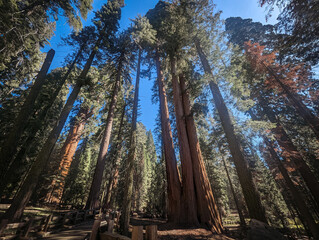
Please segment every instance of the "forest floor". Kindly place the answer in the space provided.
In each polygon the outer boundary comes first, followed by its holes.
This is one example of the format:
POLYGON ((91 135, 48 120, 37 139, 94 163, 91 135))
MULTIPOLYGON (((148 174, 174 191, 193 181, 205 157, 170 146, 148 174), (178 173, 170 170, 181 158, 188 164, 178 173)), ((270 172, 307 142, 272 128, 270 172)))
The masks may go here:
POLYGON ((243 239, 241 236, 240 229, 236 226, 230 226, 225 228, 225 233, 220 235, 215 234, 203 227, 198 227, 178 226, 170 224, 167 224, 165 220, 161 219, 154 219, 144 218, 133 217, 131 220, 131 225, 139 226, 144 225, 142 226, 151 225, 158 225, 158 235, 160 240, 174 240, 178 239, 183 240, 201 240, 205 239, 216 240, 224 240, 243 239))

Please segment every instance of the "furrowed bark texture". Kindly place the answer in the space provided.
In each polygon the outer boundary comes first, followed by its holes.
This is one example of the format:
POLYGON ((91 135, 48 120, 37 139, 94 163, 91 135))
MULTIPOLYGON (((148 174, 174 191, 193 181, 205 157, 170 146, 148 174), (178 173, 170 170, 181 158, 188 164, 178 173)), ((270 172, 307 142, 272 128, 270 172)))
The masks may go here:
POLYGON ((81 107, 73 124, 70 129, 67 137, 61 150, 61 154, 59 168, 58 167, 57 177, 52 180, 51 184, 51 188, 46 197, 45 201, 49 203, 59 203, 62 196, 65 182, 65 179, 68 175, 71 164, 78 145, 80 141, 84 127, 91 113, 89 107, 81 107))
POLYGON ((222 223, 213 194, 204 163, 198 139, 197 134, 195 123, 191 110, 191 106, 189 97, 184 77, 182 74, 179 76, 184 110, 189 143, 190 147, 191 154, 193 167, 194 181, 196 193, 198 214, 200 223, 204 223, 209 227, 211 231, 217 233, 221 233, 223 229, 222 223))
POLYGON ((169 115, 166 92, 164 84, 164 80, 162 71, 161 66, 160 58, 158 49, 156 49, 154 61, 155 60, 157 75, 157 82, 159 91, 160 109, 161 121, 162 137, 164 148, 165 162, 166 166, 167 180, 168 208, 168 222, 178 222, 180 214, 181 188, 181 182, 177 164, 172 136, 171 128, 169 120, 169 115))
POLYGON ((176 62, 174 58, 175 57, 171 57, 171 69, 173 90, 173 94, 175 113, 178 138, 180 154, 182 174, 182 184, 183 182, 181 205, 182 209, 180 218, 180 222, 189 224, 194 225, 198 225, 197 212, 197 206, 195 194, 194 181, 192 161, 192 157, 191 155, 186 126, 185 117, 183 106, 182 95, 178 78, 176 71, 176 62))

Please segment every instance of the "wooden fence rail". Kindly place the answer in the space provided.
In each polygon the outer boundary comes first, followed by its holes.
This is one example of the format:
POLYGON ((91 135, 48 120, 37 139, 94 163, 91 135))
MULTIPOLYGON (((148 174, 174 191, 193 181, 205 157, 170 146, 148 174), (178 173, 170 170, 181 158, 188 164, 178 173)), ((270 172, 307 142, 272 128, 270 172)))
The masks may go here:
POLYGON ((70 211, 62 214, 56 215, 51 214, 47 216, 43 217, 30 217, 27 221, 14 223, 8 223, 8 219, 3 219, 0 224, 0 240, 15 239, 17 238, 22 239, 29 239, 28 237, 31 233, 41 235, 43 236, 48 234, 52 230, 57 230, 65 227, 66 226, 71 226, 83 222, 87 221, 89 219, 94 219, 95 215, 99 214, 99 210, 81 210, 77 211, 70 211))

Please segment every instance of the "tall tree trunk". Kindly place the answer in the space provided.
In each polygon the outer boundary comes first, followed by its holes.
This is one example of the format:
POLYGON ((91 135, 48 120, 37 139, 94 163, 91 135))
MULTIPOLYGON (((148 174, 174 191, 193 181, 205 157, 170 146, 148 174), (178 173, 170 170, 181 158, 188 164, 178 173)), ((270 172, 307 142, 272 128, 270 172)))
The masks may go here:
POLYGON ((181 74, 179 76, 184 110, 187 130, 192 160, 194 179, 195 189, 197 200, 197 204, 198 214, 200 222, 207 225, 213 232, 220 233, 223 231, 223 228, 221 219, 213 194, 204 163, 197 135, 197 132, 194 119, 191 110, 190 100, 188 95, 185 81, 184 76, 181 74))
POLYGON ((92 64, 94 58, 99 46, 101 40, 101 36, 97 42, 90 55, 69 97, 54 127, 34 162, 30 171, 19 191, 13 201, 9 209, 5 213, 2 217, 2 219, 7 219, 10 221, 12 221, 20 219, 27 204, 37 184, 40 175, 48 160, 50 155, 61 132, 70 112, 83 84, 89 70, 92 64))
POLYGON ((182 200, 181 204, 182 210, 180 218, 180 222, 189 224, 194 225, 198 225, 196 202, 193 171, 192 160, 188 138, 186 126, 185 117, 183 106, 181 90, 176 71, 176 61, 174 57, 171 57, 171 69, 173 90, 173 94, 176 122, 181 162, 182 176, 182 181, 183 185, 182 190, 182 200))
POLYGON ((311 110, 302 102, 302 100, 298 94, 294 92, 291 88, 282 82, 281 80, 271 67, 267 66, 264 62, 262 62, 263 66, 268 70, 269 74, 273 76, 277 82, 281 87, 286 95, 292 106, 296 109, 298 113, 305 121, 312 130, 314 133, 317 139, 319 140, 319 118, 313 114, 311 110))
POLYGON ((273 163, 276 164, 280 171, 294 199, 296 205, 302 217, 307 224, 309 228, 310 231, 315 239, 319 239, 319 227, 316 223, 314 219, 308 209, 302 196, 295 186, 288 173, 273 147, 272 143, 265 137, 264 136, 264 140, 272 157, 273 163))
MULTIPOLYGON (((72 177, 73 177, 71 181, 68 181, 68 177, 66 180, 66 183, 69 189, 72 189, 74 185, 75 181, 78 177, 79 171, 79 166, 81 161, 81 157, 82 155, 86 150, 88 142, 88 136, 86 136, 83 140, 80 147, 76 150, 75 155, 70 167, 70 171, 74 173, 72 177)), ((63 191, 61 198, 59 203, 63 202, 63 200, 66 188, 64 188, 63 191)))
POLYGON ((157 82, 159 91, 160 109, 161 123, 162 137, 164 148, 167 178, 168 209, 168 222, 178 222, 180 214, 181 191, 181 182, 179 172, 177 167, 177 163, 175 154, 171 128, 169 120, 169 114, 167 100, 166 92, 164 84, 164 81, 158 49, 156 49, 154 58, 156 66, 157 74, 157 82))
POLYGON ((124 105, 122 112, 117 137, 117 141, 115 149, 114 147, 114 152, 115 156, 112 163, 112 168, 106 191, 105 201, 103 207, 103 209, 107 209, 111 207, 112 198, 113 194, 112 193, 115 189, 117 185, 119 173, 119 166, 121 158, 122 152, 123 131, 124 119, 126 107, 126 105, 124 105))
POLYGON ((247 207, 249 212, 250 217, 258 220, 267 223, 267 220, 265 214, 265 210, 261 202, 260 196, 254 183, 252 175, 248 167, 247 162, 244 156, 243 150, 235 134, 234 128, 227 108, 218 86, 212 72, 206 56, 203 51, 198 40, 195 40, 196 48, 204 69, 205 73, 210 75, 212 79, 209 83, 213 96, 214 102, 218 112, 226 137, 234 162, 242 189, 247 207))
MULTIPOLYGON (((278 168, 275 164, 273 164, 270 153, 264 149, 263 152, 264 158, 271 173, 276 183, 276 184, 280 191, 286 204, 290 214, 290 218, 294 220, 295 225, 299 232, 298 224, 296 222, 296 216, 295 212, 296 212, 299 217, 299 214, 299 213, 295 203, 294 202, 291 195, 288 187, 283 178, 278 177, 277 172, 278 174, 279 169, 278 168)), ((298 217, 302 223, 305 229, 306 229, 307 226, 303 223, 302 218, 298 217)))
POLYGON ((275 114, 264 99, 259 98, 259 101, 263 109, 264 114, 266 115, 271 122, 276 124, 276 127, 272 129, 276 139, 282 150, 282 154, 286 160, 292 160, 295 166, 296 170, 299 171, 307 186, 315 200, 317 209, 318 209, 319 205, 319 183, 314 174, 294 144, 277 118, 275 114))
POLYGON ((230 187, 233 197, 237 210, 239 216, 240 222, 241 227, 246 227, 246 224, 244 216, 241 208, 239 204, 239 202, 234 189, 233 186, 229 173, 224 156, 222 156, 222 160, 225 170, 230 187))
POLYGON ((20 141, 21 135, 22 135, 30 117, 34 109, 34 104, 36 99, 39 94, 42 87, 45 82, 46 75, 50 67, 52 61, 55 54, 55 52, 52 48, 47 54, 44 62, 42 66, 26 99, 18 115, 14 121, 13 127, 6 140, 4 146, 2 146, 0 153, 0 176, 4 176, 4 175, 7 170, 7 168, 11 162, 20 141))
POLYGON ((136 147, 137 141, 136 137, 137 121, 137 115, 138 105, 139 91, 140 73, 141 57, 142 51, 139 47, 137 68, 135 89, 133 106, 132 121, 130 139, 130 146, 127 160, 125 166, 126 166, 125 179, 125 186, 123 199, 121 211, 120 224, 120 232, 127 236, 129 231, 129 224, 130 218, 131 204, 133 189, 133 177, 134 163, 136 159, 136 147))
POLYGON ((61 150, 61 154, 59 167, 57 172, 57 176, 52 180, 50 190, 47 194, 45 201, 51 203, 59 203, 62 196, 63 191, 65 182, 65 178, 67 177, 72 161, 78 145, 80 141, 84 127, 88 119, 92 113, 89 107, 81 107, 70 129, 67 137, 61 150), (58 184, 57 182, 58 179, 58 184))
MULTIPOLYGON (((59 80, 54 92, 50 98, 49 102, 45 107, 40 113, 36 120, 36 123, 32 125, 31 130, 32 134, 29 135, 16 156, 11 163, 4 175, 0 175, 0 196, 2 196, 3 191, 6 186, 10 183, 15 175, 14 173, 18 167, 21 167, 23 160, 31 145, 34 141, 36 135, 43 126, 45 118, 49 110, 52 106, 64 84, 67 79, 72 71, 82 52, 84 47, 81 47, 77 54, 75 58, 69 67, 68 70, 61 80, 59 80)), ((14 153, 10 156, 13 157, 14 153)))
POLYGON ((121 81, 121 69, 122 71, 124 57, 122 52, 120 59, 117 70, 116 77, 116 82, 115 80, 111 101, 109 107, 106 121, 106 125, 101 143, 98 157, 92 182, 88 199, 87 200, 85 208, 88 209, 94 209, 98 208, 100 204, 99 201, 99 196, 102 182, 103 178, 103 174, 105 166, 106 157, 108 150, 112 129, 114 117, 114 112, 116 107, 117 101, 118 93, 120 89, 121 81))

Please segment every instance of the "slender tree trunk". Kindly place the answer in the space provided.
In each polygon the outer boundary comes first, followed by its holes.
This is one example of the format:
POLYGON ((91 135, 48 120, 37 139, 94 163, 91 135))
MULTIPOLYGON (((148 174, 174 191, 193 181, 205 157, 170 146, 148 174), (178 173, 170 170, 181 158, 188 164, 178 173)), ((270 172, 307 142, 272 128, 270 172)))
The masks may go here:
MULTIPOLYGON (((273 162, 271 158, 270 153, 264 149, 263 152, 264 158, 273 177, 281 193, 286 204, 290 214, 290 218, 294 220, 295 225, 299 232, 300 234, 300 229, 299 229, 295 219, 296 219, 295 210, 297 213, 298 216, 299 214, 296 205, 293 201, 288 187, 283 178, 279 178, 277 175, 279 170, 278 171, 278 167, 273 164, 273 162)), ((301 218, 299 218, 305 229, 307 227, 303 222, 301 218)))
POLYGON ((295 146, 283 127, 276 117, 274 113, 267 103, 262 99, 260 99, 260 103, 263 109, 264 113, 272 123, 276 123, 276 127, 272 129, 276 139, 282 150, 282 155, 288 160, 292 160, 296 168, 300 173, 312 195, 315 201, 318 210, 319 204, 319 183, 314 174, 298 150, 296 146, 295 146))
POLYGON ((240 222, 241 227, 246 227, 246 224, 244 216, 241 208, 240 207, 239 202, 234 189, 233 186, 229 173, 224 156, 222 156, 222 160, 225 170, 230 187, 233 197, 237 210, 239 216, 240 222))
POLYGON ((223 228, 221 219, 213 194, 204 163, 199 143, 197 136, 197 132, 194 119, 191 110, 190 100, 187 91, 185 80, 183 75, 181 74, 179 78, 182 94, 183 104, 186 121, 186 125, 192 160, 194 179, 197 202, 198 214, 200 222, 207 225, 211 230, 212 232, 219 233, 223 232, 223 228))
POLYGON ((237 172, 244 196, 246 204, 247 205, 250 217, 258 220, 267 223, 264 207, 262 205, 261 201, 260 196, 254 183, 252 175, 248 167, 247 162, 244 156, 243 150, 235 134, 234 128, 227 108, 218 86, 215 80, 206 56, 203 51, 198 40, 195 41, 195 42, 198 53, 204 69, 205 73, 210 75, 213 79, 209 83, 213 96, 214 102, 220 117, 221 121, 226 137, 234 162, 237 172))
POLYGON ((2 196, 3 191, 6 186, 10 183, 15 175, 14 173, 17 168, 21 167, 24 158, 30 147, 33 143, 36 135, 43 126, 45 118, 49 110, 52 106, 57 97, 65 82, 68 78, 74 67, 79 58, 79 57, 83 50, 83 47, 81 47, 77 54, 75 58, 69 67, 68 70, 61 80, 59 80, 54 92, 45 108, 42 110, 37 118, 37 123, 33 124, 30 132, 34 133, 29 135, 16 156, 11 163, 5 174, 0 176, 0 196, 2 196))
POLYGON ((186 126, 185 117, 183 106, 181 90, 176 71, 176 61, 174 57, 171 57, 171 69, 173 90, 173 94, 176 122, 181 162, 182 176, 182 180, 183 186, 181 207, 182 209, 180 220, 181 223, 186 223, 192 225, 198 225, 196 202, 193 171, 192 161, 186 126))
POLYGON ((125 179, 125 186, 123 199, 121 211, 120 224, 120 232, 127 236, 129 231, 129 226, 131 206, 132 197, 133 189, 133 177, 134 163, 136 160, 136 147, 137 141, 136 137, 137 121, 137 113, 138 107, 139 89, 140 73, 141 57, 142 51, 139 47, 136 80, 133 107, 132 120, 130 140, 130 146, 127 160, 125 166, 126 166, 125 179))
POLYGON ((294 92, 291 88, 282 82, 281 80, 271 67, 267 66, 264 62, 262 62, 263 66, 267 69, 270 75, 272 75, 283 90, 291 104, 297 111, 298 113, 305 121, 312 130, 314 133, 317 139, 319 140, 319 118, 313 114, 311 110, 302 102, 302 100, 298 94, 294 92))
POLYGON ((116 146, 114 150, 115 157, 112 163, 112 169, 107 187, 106 192, 105 200, 104 204, 103 209, 107 209, 111 207, 112 191, 114 191, 117 185, 119 173, 119 166, 121 158, 122 152, 123 131, 124 119, 126 107, 126 105, 124 105, 121 116, 117 137, 117 141, 116 146))
POLYGON ((89 70, 91 66, 101 40, 101 36, 97 42, 88 59, 64 107, 54 127, 34 162, 30 171, 19 191, 13 201, 9 209, 5 213, 2 217, 2 219, 7 219, 10 221, 12 221, 20 219, 27 204, 37 184, 40 175, 48 160, 50 155, 61 132, 70 112, 83 84, 89 70))
POLYGON ((306 222, 308 226, 310 231, 315 239, 319 239, 319 227, 316 223, 314 219, 308 209, 302 196, 295 186, 289 175, 287 171, 274 149, 271 142, 265 137, 264 136, 264 140, 272 157, 272 159, 279 169, 290 191, 291 192, 297 207, 305 222, 306 222))
POLYGON ((167 178, 168 209, 168 222, 178 222, 180 214, 181 191, 181 182, 177 164, 172 136, 171 128, 169 120, 169 114, 167 100, 166 92, 164 84, 164 80, 161 65, 158 49, 156 49, 154 61, 155 61, 157 72, 157 80, 159 92, 161 121, 162 137, 164 148, 167 178))
POLYGON ((5 172, 7 171, 7 167, 11 164, 12 159, 20 141, 21 135, 22 135, 30 117, 34 109, 34 104, 36 99, 39 94, 42 87, 45 82, 46 75, 50 67, 52 61, 55 54, 55 52, 52 48, 47 54, 44 62, 41 69, 38 74, 30 91, 18 115, 14 121, 13 127, 6 140, 4 146, 2 146, 0 153, 0 176, 4 176, 5 172))
POLYGON ((124 105, 122 112, 117 137, 117 141, 115 149, 114 147, 114 152, 115 156, 112 163, 112 169, 108 183, 106 191, 105 201, 103 207, 103 209, 107 209, 111 207, 112 191, 114 191, 117 185, 119 173, 119 166, 121 158, 122 152, 123 131, 124 119, 126 107, 126 105, 124 105))
POLYGON ((106 157, 108 150, 112 129, 114 117, 114 113, 117 103, 118 93, 120 89, 121 81, 121 72, 123 65, 123 59, 124 57, 122 52, 119 63, 116 75, 116 82, 115 80, 111 101, 109 107, 106 121, 106 125, 100 147, 100 149, 96 165, 92 183, 91 186, 89 196, 86 203, 86 209, 94 209, 98 208, 100 204, 99 201, 99 196, 102 182, 103 178, 103 174, 105 166, 106 157))
POLYGON ((73 124, 70 129, 67 137, 61 150, 61 154, 59 168, 58 167, 57 177, 52 180, 50 190, 47 194, 45 201, 52 203, 59 203, 62 196, 63 191, 65 182, 65 178, 67 177, 72 161, 78 145, 80 141, 84 127, 88 119, 92 113, 89 107, 81 107, 73 124), (57 178, 59 181, 57 184, 57 178))

